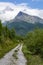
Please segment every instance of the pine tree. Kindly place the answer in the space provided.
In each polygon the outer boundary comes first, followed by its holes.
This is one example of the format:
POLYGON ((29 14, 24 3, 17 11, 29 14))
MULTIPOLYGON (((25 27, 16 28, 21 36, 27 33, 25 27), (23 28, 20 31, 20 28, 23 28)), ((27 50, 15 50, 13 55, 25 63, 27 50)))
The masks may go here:
POLYGON ((2 33, 2 24, 0 19, 0 37, 2 33))

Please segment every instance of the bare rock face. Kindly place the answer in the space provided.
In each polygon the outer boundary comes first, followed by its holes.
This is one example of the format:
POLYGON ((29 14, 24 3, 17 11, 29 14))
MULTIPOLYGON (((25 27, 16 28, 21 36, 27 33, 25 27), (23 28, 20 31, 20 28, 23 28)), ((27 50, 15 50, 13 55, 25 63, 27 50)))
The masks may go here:
POLYGON ((36 16, 32 16, 20 11, 17 16, 16 16, 14 20, 17 20, 15 21, 19 20, 24 21, 30 23, 39 23, 37 22, 42 23, 43 23, 43 19, 40 18, 36 16))

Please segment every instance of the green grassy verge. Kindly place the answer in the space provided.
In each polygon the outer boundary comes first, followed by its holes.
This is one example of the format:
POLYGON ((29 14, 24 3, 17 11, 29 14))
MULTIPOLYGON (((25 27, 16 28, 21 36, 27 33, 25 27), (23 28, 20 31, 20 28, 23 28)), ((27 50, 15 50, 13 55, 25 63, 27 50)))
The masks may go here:
POLYGON ((41 55, 32 55, 31 52, 30 53, 25 45, 23 47, 23 52, 27 60, 27 65, 43 65, 43 59, 39 56, 41 55))
POLYGON ((2 58, 5 54, 18 45, 18 42, 16 40, 15 42, 9 39, 10 40, 6 40, 5 43, 0 44, 0 58, 2 58))

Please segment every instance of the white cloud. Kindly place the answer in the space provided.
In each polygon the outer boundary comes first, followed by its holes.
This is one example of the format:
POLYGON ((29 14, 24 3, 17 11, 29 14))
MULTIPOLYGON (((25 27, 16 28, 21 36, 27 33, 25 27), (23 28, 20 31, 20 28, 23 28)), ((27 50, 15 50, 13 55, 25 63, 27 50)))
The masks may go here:
POLYGON ((3 21, 10 20, 14 18, 19 12, 20 11, 22 11, 28 14, 41 17, 42 19, 43 17, 43 9, 41 10, 37 9, 33 9, 30 7, 29 7, 27 3, 15 4, 7 2, 0 2, 0 19, 3 21))

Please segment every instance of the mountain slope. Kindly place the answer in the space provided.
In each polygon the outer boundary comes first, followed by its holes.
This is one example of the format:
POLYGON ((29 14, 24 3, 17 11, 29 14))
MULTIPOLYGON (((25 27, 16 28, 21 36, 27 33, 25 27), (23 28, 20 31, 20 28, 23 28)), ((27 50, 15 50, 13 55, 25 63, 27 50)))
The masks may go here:
POLYGON ((17 34, 22 35, 24 35, 29 31, 33 30, 34 26, 34 24, 25 22, 23 21, 18 22, 17 20, 17 22, 13 22, 9 24, 8 23, 8 28, 11 28, 9 29, 14 28, 15 29, 17 34))
POLYGON ((18 14, 13 21, 14 23, 14 20, 17 21, 19 20, 24 21, 30 23, 39 23, 37 22, 42 23, 43 23, 43 19, 40 18, 36 16, 32 16, 20 11, 18 14))
POLYGON ((32 31, 35 27, 43 28, 43 19, 40 18, 35 16, 31 16, 25 13, 21 12, 19 12, 17 16, 12 20, 8 22, 7 23, 8 28, 11 28, 9 29, 14 28, 15 29, 17 34, 21 35, 25 35, 28 31, 32 31))

